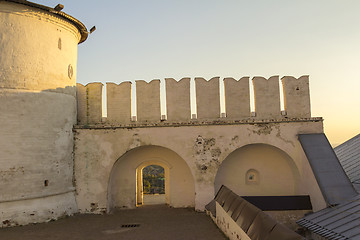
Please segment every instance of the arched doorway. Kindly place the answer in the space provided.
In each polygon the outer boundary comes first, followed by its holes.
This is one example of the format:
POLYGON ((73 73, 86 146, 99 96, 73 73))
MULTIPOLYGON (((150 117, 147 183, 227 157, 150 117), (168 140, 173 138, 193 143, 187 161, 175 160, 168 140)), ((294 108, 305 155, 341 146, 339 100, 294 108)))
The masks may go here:
POLYGON ((288 154, 276 147, 265 144, 250 144, 236 150, 229 154, 221 164, 217 172, 215 179, 215 194, 223 184, 225 185, 240 196, 277 196, 296 195, 297 190, 297 186, 299 182, 299 172, 294 162, 288 154))
POLYGON ((170 191, 170 168, 166 163, 154 160, 142 163, 136 170, 136 181, 137 179, 136 188, 136 206, 144 205, 165 204, 170 204, 170 199, 169 195, 170 191))
POLYGON ((109 181, 107 199, 108 204, 107 208, 109 212, 116 208, 134 208, 140 204, 143 204, 143 187, 142 170, 149 165, 157 165, 164 168, 165 178, 165 203, 173 207, 194 207, 195 203, 195 190, 194 179, 190 170, 185 160, 181 158, 178 154, 168 148, 157 146, 141 146, 127 152, 116 161, 111 171, 109 181))

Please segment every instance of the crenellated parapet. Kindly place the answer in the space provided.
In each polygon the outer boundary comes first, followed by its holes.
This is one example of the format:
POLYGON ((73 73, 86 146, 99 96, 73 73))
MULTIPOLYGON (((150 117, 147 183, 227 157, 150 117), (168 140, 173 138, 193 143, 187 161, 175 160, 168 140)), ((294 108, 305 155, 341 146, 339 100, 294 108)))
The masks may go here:
POLYGON ((100 123, 102 120, 102 92, 103 84, 98 82, 90 83, 85 86, 81 84, 77 83, 77 106, 78 124, 84 125, 100 123))
POLYGON ((202 120, 211 119, 215 119, 220 117, 220 106, 219 83, 219 77, 214 77, 208 81, 203 78, 195 78, 196 98, 197 118, 202 120))
POLYGON ((304 76, 297 78, 289 76, 282 77, 280 82, 278 75, 267 78, 257 76, 252 78, 248 77, 243 77, 239 79, 214 77, 208 80, 201 78, 194 78, 195 90, 191 88, 191 78, 183 78, 178 81, 172 78, 166 78, 163 84, 165 91, 161 91, 162 82, 158 79, 147 82, 143 80, 136 81, 136 86, 135 96, 132 96, 133 83, 129 82, 123 82, 119 84, 111 83, 106 84, 107 117, 105 121, 102 117, 103 109, 102 99, 103 87, 102 83, 91 83, 84 86, 77 83, 78 115, 78 124, 83 125, 103 124, 114 125, 120 125, 168 122, 169 123, 181 123, 199 121, 203 122, 210 121, 242 121, 247 120, 252 121, 310 118, 309 76, 304 76), (281 105, 281 91, 283 95, 284 101, 281 105), (161 113, 161 105, 165 106, 161 113), (280 109, 282 104, 284 108, 280 109))
POLYGON ((131 119, 131 87, 132 83, 128 81, 121 83, 118 85, 114 83, 106 83, 107 105, 107 121, 114 124, 125 123, 129 123, 131 119))
POLYGON ((309 76, 303 76, 297 79, 291 76, 284 76, 281 80, 283 85, 284 97, 284 104, 286 113, 288 117, 300 117, 307 118, 311 116, 310 105, 309 81, 309 76))
POLYGON ((160 121, 161 116, 160 95, 160 80, 156 79, 148 83, 144 80, 140 80, 136 81, 136 95, 137 117, 137 121, 142 122, 155 122, 160 121))
POLYGON ((279 76, 273 76, 268 79, 261 77, 254 77, 252 80, 254 88, 255 108, 255 113, 258 118, 265 118, 276 119, 281 117, 280 99, 279 82, 279 76))
POLYGON ((251 110, 250 109, 250 100, 249 81, 249 77, 244 77, 236 81, 234 78, 225 78, 224 81, 225 100, 226 116, 228 118, 234 119, 238 119, 249 118, 251 110))
POLYGON ((167 121, 191 121, 191 114, 190 91, 190 78, 183 78, 178 81, 172 78, 165 78, 166 88, 166 94, 167 116, 167 121))

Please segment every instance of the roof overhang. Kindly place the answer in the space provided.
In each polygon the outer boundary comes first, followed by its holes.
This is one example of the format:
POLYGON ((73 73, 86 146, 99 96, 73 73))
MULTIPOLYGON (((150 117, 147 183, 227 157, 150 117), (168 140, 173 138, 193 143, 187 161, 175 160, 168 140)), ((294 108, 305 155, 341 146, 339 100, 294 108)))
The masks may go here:
POLYGON ((53 8, 31 2, 24 0, 0 0, 0 2, 2 1, 11 2, 28 6, 43 10, 44 11, 51 13, 60 17, 68 21, 74 25, 79 31, 81 35, 81 37, 79 41, 79 44, 83 42, 87 39, 88 35, 88 33, 87 29, 84 24, 77 19, 61 11, 57 11, 53 8))

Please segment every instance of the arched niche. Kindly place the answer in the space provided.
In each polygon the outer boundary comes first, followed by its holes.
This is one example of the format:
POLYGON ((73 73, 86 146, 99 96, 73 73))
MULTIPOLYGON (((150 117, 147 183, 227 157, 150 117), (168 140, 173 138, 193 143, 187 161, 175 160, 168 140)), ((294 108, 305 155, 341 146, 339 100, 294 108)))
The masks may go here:
POLYGON ((245 177, 245 184, 249 185, 252 184, 260 184, 260 176, 259 172, 255 169, 250 169, 246 172, 245 177))
POLYGON ((225 185, 240 196, 277 196, 296 195, 297 187, 299 180, 299 172, 293 160, 290 156, 280 149, 271 145, 263 144, 250 144, 237 149, 227 156, 221 164, 217 172, 215 179, 215 194, 223 184, 225 185))
POLYGON ((194 180, 189 167, 185 161, 176 153, 168 148, 150 145, 152 146, 143 146, 135 148, 127 152, 116 161, 113 166, 109 178, 107 200, 108 198, 107 211, 110 212, 115 208, 135 208, 137 203, 141 203, 140 195, 138 190, 141 186, 137 185, 142 168, 143 168, 149 165, 159 165, 164 168, 167 181, 166 202, 173 207, 194 207, 195 197, 195 191, 194 180))

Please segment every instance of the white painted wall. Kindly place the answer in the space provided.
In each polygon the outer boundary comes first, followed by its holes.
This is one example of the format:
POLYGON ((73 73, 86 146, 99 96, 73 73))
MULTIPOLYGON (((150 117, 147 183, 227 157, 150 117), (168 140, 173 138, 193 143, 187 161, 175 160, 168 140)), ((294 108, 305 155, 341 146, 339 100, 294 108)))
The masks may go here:
MULTIPOLYGON (((166 168, 166 183, 168 183, 165 190, 167 193, 169 205, 173 207, 194 207, 194 199, 195 195, 194 186, 194 181, 189 168, 184 160, 174 152, 166 148, 155 146, 145 146, 133 149, 125 154, 116 161, 112 169, 110 176, 108 190, 108 203, 110 212, 114 207, 127 208, 134 208, 136 205, 136 172, 138 168, 154 164, 157 164, 166 168)), ((78 198, 79 205, 86 204, 86 199, 78 198)), ((79 187, 77 191, 81 191, 79 187)))
POLYGON ((297 184, 299 184, 299 172, 293 160, 283 152, 281 150, 270 145, 260 144, 251 144, 238 149, 229 155, 222 163, 217 173, 215 181, 215 193, 219 190, 222 185, 224 185, 240 196, 284 196, 295 195, 297 192, 297 184), (248 171, 254 171, 254 180, 249 180, 247 174, 248 171))
MULTIPOLYGON (((317 119, 292 122, 266 122, 254 124, 249 123, 227 124, 207 124, 190 126, 141 127, 141 125, 124 127, 94 128, 84 128, 77 126, 75 130, 75 173, 77 193, 77 201, 81 212, 90 212, 92 203, 96 203, 99 208, 92 210, 98 212, 106 210, 107 206, 108 179, 112 179, 112 171, 117 171, 119 176, 124 173, 127 177, 120 188, 127 188, 119 191, 123 194, 122 198, 129 199, 127 207, 135 206, 135 190, 136 178, 135 174, 136 164, 130 161, 117 169, 116 161, 129 154, 136 148, 146 146, 161 146, 176 153, 188 167, 194 180, 195 196, 194 195, 195 209, 204 211, 204 206, 214 198, 215 190, 215 180, 219 167, 228 156, 236 150, 252 144, 266 144, 270 149, 271 157, 266 159, 276 164, 285 163, 277 173, 285 174, 285 180, 291 179, 289 183, 276 180, 278 185, 267 192, 269 195, 273 194, 310 195, 315 211, 320 206, 325 206, 325 203, 305 155, 297 138, 299 133, 314 133, 323 131, 322 122, 317 119), (279 156, 279 160, 275 159, 279 156)), ((254 167, 251 161, 247 161, 243 168, 248 169, 254 167)), ((247 189, 247 193, 254 193, 258 191, 254 185, 255 190, 247 189)), ((166 159, 165 155, 159 151, 160 158, 166 159)), ((240 177, 240 181, 244 181, 244 177, 240 177)), ((177 182, 178 187, 183 185, 177 182)), ((260 155, 266 158, 266 154, 260 155)))
POLYGON ((76 121, 76 104, 75 93, 77 53, 77 45, 80 39, 80 33, 70 22, 48 12, 21 4, 0 1, 0 108, 0 203, 0 226, 10 226, 35 222, 42 222, 76 212, 77 208, 75 200, 73 182, 73 137, 72 128, 76 121))

